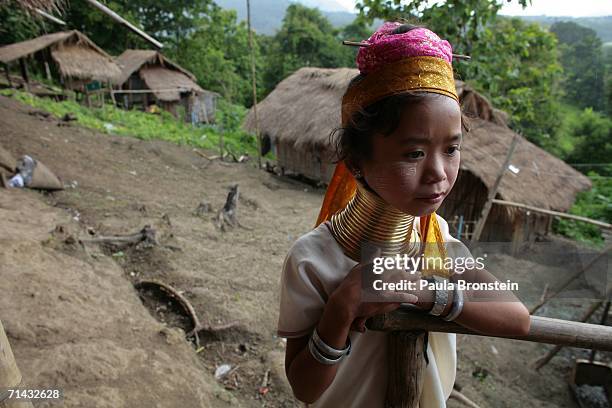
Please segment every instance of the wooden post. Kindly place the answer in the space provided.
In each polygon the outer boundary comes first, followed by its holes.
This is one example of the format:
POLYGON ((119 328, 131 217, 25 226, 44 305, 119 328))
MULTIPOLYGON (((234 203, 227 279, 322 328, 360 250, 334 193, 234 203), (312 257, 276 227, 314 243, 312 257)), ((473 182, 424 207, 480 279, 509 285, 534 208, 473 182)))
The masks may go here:
MULTIPOLYGON (((132 93, 128 93, 127 96, 127 102, 128 100, 127 107, 126 107, 128 110, 131 109, 132 105, 132 93)), ((127 91, 132 90, 131 83, 131 78, 128 78, 127 85, 127 91)))
POLYGON ((479 239, 487 219, 493 203, 493 200, 497 193, 499 186, 508 166, 517 144, 520 139, 520 135, 516 134, 513 139, 503 164, 500 170, 496 180, 493 186, 489 191, 487 200, 482 210, 481 215, 476 225, 472 234, 471 243, 472 244, 476 243, 479 239))
POLYGON ((143 111, 147 112, 149 97, 149 93, 144 93, 142 94, 143 102, 143 111))
POLYGON ((69 76, 66 81, 67 86, 69 90, 69 99, 75 102, 77 101, 76 91, 74 91, 74 89, 71 76, 70 78, 69 76))
POLYGON ((3 64, 9 87, 12 88, 12 82, 10 76, 10 72, 8 64, 3 64))
MULTIPOLYGON (((608 299, 605 304, 600 321, 600 325, 605 326, 606 324, 610 308, 611 303, 609 299, 608 299)), ((589 359, 590 363, 593 363, 595 359, 596 351, 597 350, 593 349, 590 354, 590 355, 589 359)))
POLYGON ((251 25, 250 6, 250 2, 251 1, 247 0, 247 21, 249 37, 249 45, 251 53, 251 65, 252 81, 253 103, 253 109, 255 124, 255 129, 257 141, 258 155, 258 167, 261 168, 262 167, 261 158, 261 149, 262 145, 261 136, 259 130, 259 126, 257 108, 256 76, 256 67, 255 54, 253 44, 251 25))
POLYGON ((425 339, 426 333, 423 331, 393 331, 388 334, 387 342, 388 346, 387 354, 388 376, 385 405, 386 408, 410 408, 417 407, 418 405, 423 385, 423 380, 425 344, 425 339))
POLYGON ((89 91, 86 85, 86 84, 83 85, 85 100, 86 100, 86 104, 88 108, 90 108, 92 107, 91 102, 89 91))
POLYGON ((32 402, 25 400, 18 400, 12 399, 8 400, 8 394, 2 393, 7 389, 20 387, 22 381, 22 377, 17 365, 1 321, 0 322, 0 408, 32 408, 32 402))
POLYGON ((29 85, 29 81, 26 64, 23 58, 20 58, 19 61, 21 72, 21 74, 24 80, 24 86, 26 91, 29 92, 30 88, 29 85))
POLYGON ((462 215, 459 216, 457 231, 457 235, 456 238, 460 240, 461 240, 461 237, 463 228, 464 216, 462 215))
POLYGON ((47 80, 52 81, 52 77, 50 67, 47 61, 44 61, 44 66, 46 74, 47 80))

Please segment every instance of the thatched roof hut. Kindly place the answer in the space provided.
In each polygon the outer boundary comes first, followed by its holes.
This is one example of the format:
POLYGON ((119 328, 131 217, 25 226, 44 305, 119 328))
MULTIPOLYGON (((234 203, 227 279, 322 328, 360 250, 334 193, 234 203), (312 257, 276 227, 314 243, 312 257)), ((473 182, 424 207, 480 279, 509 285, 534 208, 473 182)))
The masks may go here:
POLYGON ((8 45, 0 48, 0 62, 7 64, 14 62, 47 50, 49 51, 51 59, 55 64, 63 80, 76 79, 82 82, 95 80, 105 82, 113 80, 120 75, 120 70, 111 57, 102 50, 85 35, 76 30, 61 32, 45 35, 29 40, 8 45))
POLYGON ((121 68, 121 74, 114 82, 115 85, 121 86, 127 82, 132 75, 138 72, 141 78, 146 84, 155 94, 158 99, 166 101, 175 101, 180 99, 180 92, 193 91, 203 93, 204 91, 196 82, 197 80, 193 74, 167 58, 158 51, 150 50, 127 50, 115 59, 117 63, 121 68))
POLYGON ((203 89, 197 84, 197 79, 193 74, 169 59, 159 52, 151 50, 127 50, 115 59, 117 63, 121 68, 121 75, 113 82, 116 86, 126 91, 127 103, 128 107, 134 104, 142 104, 144 108, 154 100, 168 110, 175 113, 176 104, 182 104, 190 112, 195 112, 202 117, 201 122, 208 122, 214 118, 215 102, 217 94, 203 89), (141 91, 149 89, 155 98, 149 98, 146 93, 136 93, 132 95, 130 91, 141 91))
MULTIPOLYGON (((340 125, 340 108, 342 96, 349 82, 359 72, 354 69, 342 68, 336 69, 302 68, 284 80, 257 106, 261 136, 269 139, 276 149, 279 166, 289 172, 297 173, 316 180, 328 182, 334 169, 330 133, 340 125)), ((466 84, 458 81, 457 88, 464 112, 475 118, 471 120, 471 130, 466 136, 461 153, 462 161, 459 179, 439 212, 449 220, 458 215, 469 221, 477 220, 488 193, 488 189, 492 188, 515 133, 506 126, 507 115, 503 112, 493 108, 486 98, 476 92, 466 84)), ((512 171, 508 171, 502 180, 497 198, 555 211, 567 211, 571 206, 577 193, 592 187, 589 179, 559 159, 521 137, 511 161, 512 171)), ((505 238, 515 240, 519 228, 520 211, 506 207, 495 206, 483 235, 483 239, 494 240, 505 238)), ((550 228, 550 218, 542 217, 536 221, 537 227, 530 228, 529 237, 533 231, 544 233, 550 228)), ((245 128, 254 132, 254 117, 251 111, 245 121, 245 128)))

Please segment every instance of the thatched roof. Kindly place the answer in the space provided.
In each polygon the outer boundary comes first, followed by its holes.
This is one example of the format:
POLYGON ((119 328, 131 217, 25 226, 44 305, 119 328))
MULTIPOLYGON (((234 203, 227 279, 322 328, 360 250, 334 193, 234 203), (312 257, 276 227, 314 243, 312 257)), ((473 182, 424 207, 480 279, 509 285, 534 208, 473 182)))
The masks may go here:
POLYGON ((46 48, 51 48, 51 58, 57 63, 59 71, 62 76, 86 80, 96 80, 105 81, 112 80, 120 74, 120 70, 110 56, 92 42, 88 37, 76 30, 45 35, 29 40, 5 46, 0 48, 0 62, 8 63, 31 55, 46 48))
POLYGON ((180 100, 180 92, 193 91, 203 94, 204 90, 188 77, 179 71, 172 70, 162 67, 149 67, 140 69, 140 75, 146 84, 154 93, 157 98, 164 101, 171 101, 180 100))
MULTIPOLYGON (((342 96, 350 80, 357 74, 357 70, 345 68, 334 69, 302 68, 279 84, 257 107, 260 132, 278 141, 291 144, 297 149, 303 149, 309 146, 328 147, 330 131, 340 126, 340 106, 342 96)), ((577 193, 592 187, 589 179, 565 163, 521 137, 510 164, 520 169, 517 175, 509 171, 501 183, 499 194, 503 199, 559 211, 567 211, 572 204, 577 193)), ((462 109, 478 117, 470 122, 472 129, 466 137, 462 151, 462 169, 471 172, 489 188, 493 186, 499 168, 503 162, 515 133, 505 125, 506 114, 491 107, 490 103, 466 84, 457 81, 457 89, 462 102, 462 109)), ((254 117, 251 111, 245 121, 245 129, 254 130, 254 117)))
MULTIPOLYGON (((558 211, 567 211, 573 203, 577 193, 591 188, 591 183, 588 178, 558 158, 538 147, 521 136, 511 160, 510 165, 519 170, 517 174, 513 171, 507 171, 501 182, 499 193, 502 199, 558 211)), ((471 128, 465 139, 461 154, 461 168, 475 174, 490 189, 493 185, 500 168, 506 156, 515 133, 507 127, 477 118, 470 121, 471 128)))
POLYGON ((25 10, 30 13, 37 8, 42 10, 49 11, 61 11, 65 3, 65 0, 16 0, 16 3, 25 10))
POLYGON ((115 82, 115 85, 122 85, 129 79, 132 74, 138 71, 140 76, 149 88, 154 91, 156 97, 161 100, 168 101, 172 101, 180 99, 180 92, 190 91, 194 91, 198 93, 204 93, 203 89, 196 84, 197 79, 193 74, 167 58, 162 54, 157 51, 151 50, 127 50, 118 57, 115 60, 121 69, 121 74, 115 82))

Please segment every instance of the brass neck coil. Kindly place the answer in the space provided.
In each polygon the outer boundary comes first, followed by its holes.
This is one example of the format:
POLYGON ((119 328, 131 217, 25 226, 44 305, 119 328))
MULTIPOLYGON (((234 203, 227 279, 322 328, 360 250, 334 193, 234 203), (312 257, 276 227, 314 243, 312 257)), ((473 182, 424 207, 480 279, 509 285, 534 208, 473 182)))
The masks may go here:
POLYGON ((360 262, 365 246, 381 248, 381 256, 385 257, 400 254, 416 255, 420 248, 418 234, 413 230, 414 216, 402 212, 387 203, 379 196, 358 182, 357 191, 355 195, 343 210, 332 216, 330 221, 332 234, 347 256, 356 261, 360 262))

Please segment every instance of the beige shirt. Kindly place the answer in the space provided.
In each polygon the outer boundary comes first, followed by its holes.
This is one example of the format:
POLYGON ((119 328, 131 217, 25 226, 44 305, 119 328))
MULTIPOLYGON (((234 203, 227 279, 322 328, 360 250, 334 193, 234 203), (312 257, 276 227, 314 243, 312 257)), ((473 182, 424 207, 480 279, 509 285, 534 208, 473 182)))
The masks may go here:
MULTIPOLYGON (((357 263, 346 256, 331 234, 328 223, 324 223, 298 239, 291 248, 285 261, 281 281, 281 297, 278 335, 287 338, 296 338, 309 335, 320 319, 328 297, 357 263)), ((341 361, 334 381, 316 402, 311 407, 363 407, 372 408, 383 407, 386 391, 387 374, 386 353, 386 332, 367 331, 364 333, 350 332, 352 347, 351 354, 341 361)), ((437 408, 444 407, 453 387, 456 371, 456 334, 430 332, 427 352, 429 363, 425 368, 423 388, 419 403, 419 408, 437 408)), ((449 234, 447 222, 438 215, 439 224, 446 242, 459 242, 449 234)), ((419 229, 419 219, 415 218, 414 228, 419 229)))

